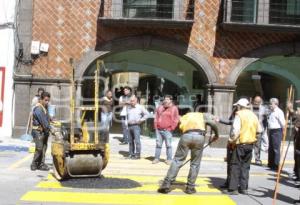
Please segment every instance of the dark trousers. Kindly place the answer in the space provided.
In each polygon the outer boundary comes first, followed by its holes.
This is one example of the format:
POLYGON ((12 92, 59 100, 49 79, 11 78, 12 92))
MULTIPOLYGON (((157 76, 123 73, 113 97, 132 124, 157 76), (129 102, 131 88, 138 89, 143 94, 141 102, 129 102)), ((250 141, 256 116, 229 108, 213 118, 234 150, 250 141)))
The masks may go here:
POLYGON ((297 178, 298 181, 300 178, 300 132, 298 131, 299 132, 295 132, 294 147, 294 157, 295 163, 294 168, 294 172, 297 178))
POLYGON ((282 133, 283 135, 282 129, 270 129, 269 132, 269 140, 268 159, 268 167, 270 167, 272 169, 277 169, 279 165, 280 161, 280 150, 282 138, 282 133))
POLYGON ((191 157, 190 168, 188 176, 187 186, 190 187, 195 187, 195 183, 199 172, 203 149, 204 141, 204 136, 203 136, 196 132, 192 132, 184 134, 181 138, 180 138, 174 158, 166 176, 163 183, 164 185, 169 186, 171 185, 171 182, 175 181, 176 178, 178 173, 188 154, 189 150, 191 150, 191 157))
POLYGON ((242 190, 247 190, 248 188, 250 165, 252 157, 253 145, 251 144, 245 144, 241 145, 238 145, 233 149, 231 161, 231 168, 230 175, 229 190, 236 190, 239 188, 242 190))
POLYGON ((228 186, 230 181, 231 161, 233 150, 233 149, 230 145, 230 143, 227 144, 227 148, 226 152, 227 151, 226 155, 227 167, 227 176, 225 184, 226 185, 228 186))
POLYGON ((132 126, 128 126, 129 140, 129 155, 134 156, 132 155, 140 156, 141 152, 141 143, 140 138, 141 130, 139 125, 130 125, 132 126))
POLYGON ((32 164, 37 166, 38 167, 44 164, 45 162, 45 154, 46 154, 48 138, 49 134, 41 131, 34 130, 33 129, 32 134, 35 144, 35 151, 33 159, 32 164))

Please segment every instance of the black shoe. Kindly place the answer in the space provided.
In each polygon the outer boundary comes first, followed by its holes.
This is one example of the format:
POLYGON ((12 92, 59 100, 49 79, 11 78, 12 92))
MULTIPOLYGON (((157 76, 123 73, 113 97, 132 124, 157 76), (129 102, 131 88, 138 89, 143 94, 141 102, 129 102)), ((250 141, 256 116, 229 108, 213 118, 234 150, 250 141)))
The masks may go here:
POLYGON ((33 171, 37 170, 38 168, 36 164, 31 164, 30 169, 33 171))
POLYGON ((300 205, 300 200, 294 200, 294 204, 296 205, 300 205))
POLYGON ((169 193, 171 191, 170 188, 170 187, 165 186, 161 186, 157 191, 157 192, 165 194, 169 193))
POLYGON ((120 145, 124 145, 128 144, 128 142, 121 142, 120 145))
POLYGON ((46 164, 42 164, 41 167, 40 165, 38 169, 42 171, 49 171, 50 170, 48 166, 46 164))
POLYGON ((224 194, 233 195, 239 195, 239 192, 236 190, 224 190, 223 192, 224 194))
POLYGON ((193 187, 188 187, 185 189, 185 193, 188 194, 195 194, 196 193, 196 189, 193 187))
POLYGON ((228 183, 225 182, 224 184, 219 187, 222 189, 228 189, 228 183))
POLYGON ((244 195, 248 195, 248 193, 249 195, 248 190, 239 190, 239 193, 244 195))

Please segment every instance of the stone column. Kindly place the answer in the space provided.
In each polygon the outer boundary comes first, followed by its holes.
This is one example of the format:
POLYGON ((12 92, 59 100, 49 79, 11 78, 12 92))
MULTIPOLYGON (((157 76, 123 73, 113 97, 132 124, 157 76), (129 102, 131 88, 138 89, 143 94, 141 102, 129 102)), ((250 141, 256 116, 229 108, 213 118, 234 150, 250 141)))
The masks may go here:
MULTIPOLYGON (((82 105, 82 83, 81 81, 77 81, 76 84, 76 91, 75 102, 76 106, 74 107, 78 107, 82 105)), ((81 112, 80 109, 75 109, 75 122, 79 123, 80 121, 81 116, 81 112)))
MULTIPOLYGON (((227 120, 231 114, 233 101, 234 97, 234 94, 236 86, 232 85, 222 85, 214 84, 212 85, 208 85, 207 88, 208 96, 207 94, 208 100, 208 112, 209 112, 218 117, 222 119, 226 119, 227 120)), ((220 147, 224 147, 226 146, 229 133, 230 129, 230 126, 221 124, 218 123, 220 138, 215 144, 216 146, 220 147)))

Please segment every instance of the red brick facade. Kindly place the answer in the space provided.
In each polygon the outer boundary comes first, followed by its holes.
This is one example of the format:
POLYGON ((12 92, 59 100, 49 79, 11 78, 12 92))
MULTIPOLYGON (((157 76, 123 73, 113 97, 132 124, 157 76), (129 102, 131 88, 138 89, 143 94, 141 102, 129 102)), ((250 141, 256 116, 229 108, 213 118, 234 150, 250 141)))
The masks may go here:
MULTIPOLYGON (((60 78, 65 79, 70 77, 70 71, 69 58, 72 57, 76 60, 80 59, 84 53, 90 49, 95 49, 95 45, 99 45, 117 38, 142 34, 152 35, 170 38, 174 38, 187 44, 199 50, 208 60, 213 66, 219 78, 219 83, 223 83, 226 75, 229 75, 231 70, 237 61, 244 55, 254 49, 275 43, 292 41, 296 38, 296 34, 280 33, 270 33, 236 32, 224 31, 218 26, 221 18, 221 9, 220 1, 216 0, 205 0, 195 1, 195 5, 194 24, 191 30, 185 29, 164 29, 142 28, 119 28, 103 27, 101 23, 97 23, 101 1, 91 0, 78 0, 74 1, 66 0, 34 0, 33 25, 33 40, 50 43, 49 55, 38 59, 32 69, 33 77, 42 78, 60 78)), ((104 1, 107 5, 110 1, 104 1)))

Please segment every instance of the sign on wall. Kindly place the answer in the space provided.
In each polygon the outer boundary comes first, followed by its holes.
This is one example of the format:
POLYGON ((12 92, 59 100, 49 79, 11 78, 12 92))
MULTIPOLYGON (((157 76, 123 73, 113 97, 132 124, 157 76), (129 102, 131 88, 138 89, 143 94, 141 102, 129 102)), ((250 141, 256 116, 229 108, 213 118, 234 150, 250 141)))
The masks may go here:
POLYGON ((0 127, 2 127, 3 123, 3 112, 4 98, 4 94, 5 78, 5 69, 4 67, 0 67, 0 127))

